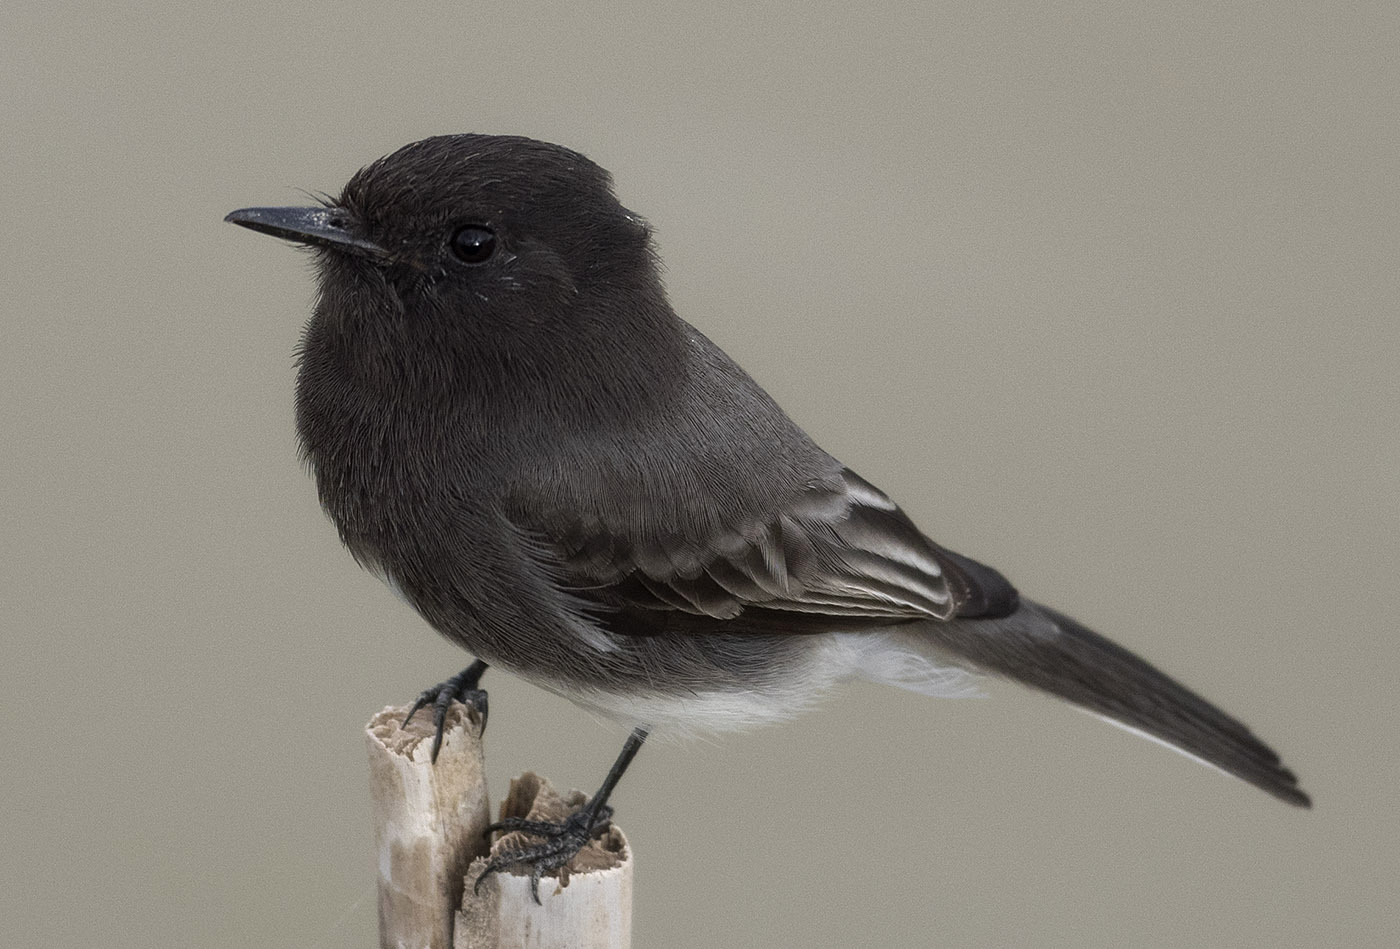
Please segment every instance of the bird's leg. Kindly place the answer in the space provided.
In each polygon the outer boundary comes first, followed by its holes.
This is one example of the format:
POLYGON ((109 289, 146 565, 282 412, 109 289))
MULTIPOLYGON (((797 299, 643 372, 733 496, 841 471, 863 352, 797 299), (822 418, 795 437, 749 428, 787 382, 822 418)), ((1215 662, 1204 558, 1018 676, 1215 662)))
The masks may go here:
POLYGON ((417 712, 428 705, 432 704, 435 733, 431 751, 431 759, 434 764, 442 744, 446 715, 454 699, 475 707, 481 716, 481 726, 484 731, 489 711, 487 693, 478 687, 481 676, 488 667, 484 661, 476 660, 460 673, 439 684, 420 693, 401 726, 406 726, 417 712))
POLYGON ((531 836, 545 838, 540 843, 493 856, 475 882, 474 890, 478 889, 483 879, 491 874, 510 867, 520 867, 529 869, 532 897, 539 904, 539 880, 544 873, 564 866, 592 839, 609 827, 613 809, 607 805, 608 798, 648 735, 648 729, 636 728, 632 732, 596 794, 579 810, 561 822, 535 821, 522 818, 508 818, 490 825, 489 831, 519 831, 531 836))

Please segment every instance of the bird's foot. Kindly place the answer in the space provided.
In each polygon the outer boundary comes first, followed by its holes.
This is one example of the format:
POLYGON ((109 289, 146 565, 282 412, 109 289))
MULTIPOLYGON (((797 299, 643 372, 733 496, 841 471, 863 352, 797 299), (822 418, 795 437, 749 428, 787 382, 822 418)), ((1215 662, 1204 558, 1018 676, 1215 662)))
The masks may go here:
POLYGON ((561 822, 529 820, 522 818, 508 818, 490 825, 489 831, 518 832, 543 839, 540 843, 508 850, 492 856, 474 884, 474 893, 488 875, 510 868, 520 868, 529 870, 531 893, 536 903, 540 905, 539 882, 543 874, 564 867, 592 840, 607 831, 611 824, 612 808, 605 805, 595 811, 591 805, 586 805, 561 822))
POLYGON ((433 709, 434 738, 431 750, 431 760, 435 763, 442 744, 447 712, 455 699, 476 709, 481 719, 481 728, 484 733, 489 710, 487 693, 478 687, 481 676, 487 665, 479 660, 458 674, 439 684, 420 693, 401 726, 405 726, 419 710, 431 705, 433 709))

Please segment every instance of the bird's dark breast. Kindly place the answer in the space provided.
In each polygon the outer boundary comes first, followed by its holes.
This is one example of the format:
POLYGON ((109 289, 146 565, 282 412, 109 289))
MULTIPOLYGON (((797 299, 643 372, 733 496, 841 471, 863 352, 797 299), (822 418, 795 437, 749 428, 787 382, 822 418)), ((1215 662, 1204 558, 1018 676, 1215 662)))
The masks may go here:
POLYGON ((326 320, 312 322, 303 344, 296 399, 297 428, 303 452, 315 476, 321 504, 356 560, 388 580, 439 630, 464 626, 462 615, 473 597, 455 595, 462 578, 475 575, 481 565, 474 563, 486 535, 493 498, 481 496, 497 481, 481 470, 488 462, 450 400, 395 390, 365 368, 367 360, 326 320))

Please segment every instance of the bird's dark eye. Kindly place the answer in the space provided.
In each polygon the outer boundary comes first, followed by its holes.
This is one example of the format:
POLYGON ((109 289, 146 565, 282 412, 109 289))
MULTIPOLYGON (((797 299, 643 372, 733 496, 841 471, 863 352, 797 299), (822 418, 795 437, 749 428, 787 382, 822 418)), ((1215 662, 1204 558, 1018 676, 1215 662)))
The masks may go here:
POLYGON ((463 262, 469 264, 482 264, 493 255, 496 245, 496 239, 492 230, 478 225, 469 225, 456 230, 451 239, 451 246, 454 254, 463 262))

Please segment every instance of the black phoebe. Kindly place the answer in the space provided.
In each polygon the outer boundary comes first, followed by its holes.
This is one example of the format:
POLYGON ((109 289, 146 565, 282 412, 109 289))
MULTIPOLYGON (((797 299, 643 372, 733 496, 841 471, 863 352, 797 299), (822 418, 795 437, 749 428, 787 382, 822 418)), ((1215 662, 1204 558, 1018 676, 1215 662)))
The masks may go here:
POLYGON ((635 728, 607 779, 587 807, 564 825, 525 827, 545 841, 490 867, 521 866, 535 875, 560 867, 609 818, 608 795, 651 729, 720 730, 787 718, 810 704, 838 680, 861 677, 935 695, 962 692, 977 672, 1003 676, 1043 690, 1254 784, 1292 805, 1310 805, 1293 774, 1245 726, 1133 655, 1058 612, 1023 598, 999 572, 929 541, 887 496, 822 450, 722 351, 673 312, 664 293, 647 224, 615 199, 607 172, 571 149, 518 137, 455 135, 415 142, 363 169, 325 207, 239 209, 227 220, 315 248, 320 296, 302 342, 296 402, 298 430, 325 508, 354 557, 404 597, 435 629, 479 658, 468 670, 419 697, 443 711, 455 696, 484 701, 475 686, 489 662, 635 728))

